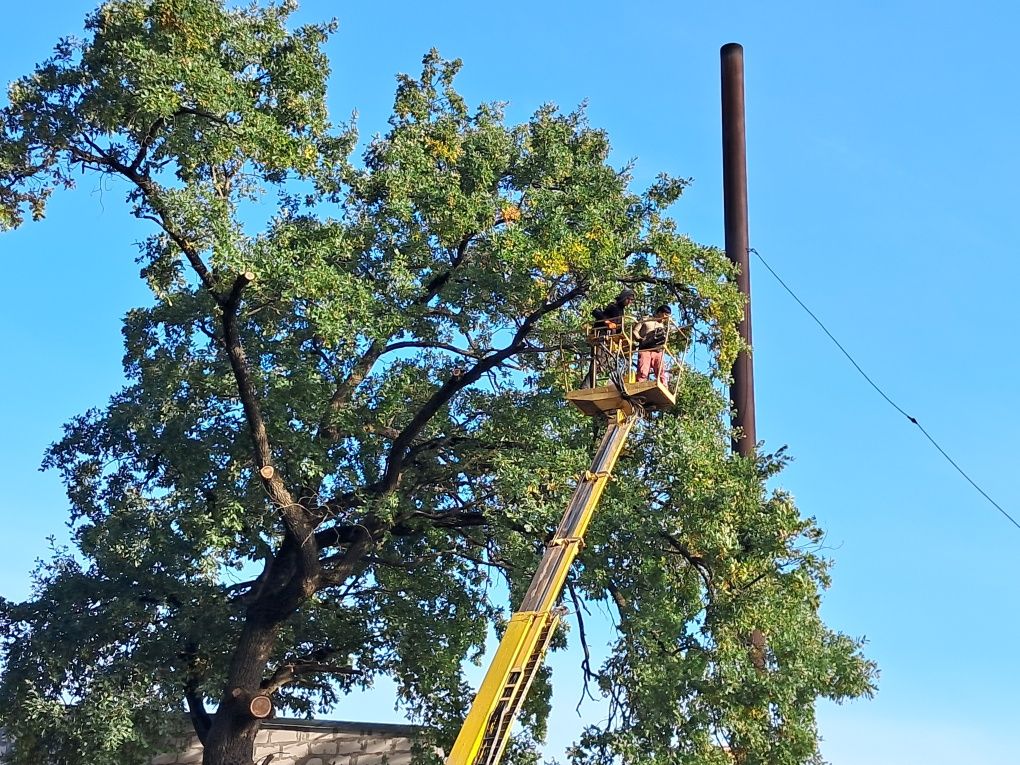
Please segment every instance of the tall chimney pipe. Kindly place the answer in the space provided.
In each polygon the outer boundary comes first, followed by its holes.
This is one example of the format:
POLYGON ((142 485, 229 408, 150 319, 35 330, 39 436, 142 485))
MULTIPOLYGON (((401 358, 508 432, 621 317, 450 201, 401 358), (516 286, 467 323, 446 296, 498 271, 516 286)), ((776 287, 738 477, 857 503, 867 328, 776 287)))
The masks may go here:
MULTIPOLYGON (((737 284, 744 297, 744 315, 739 327, 740 335, 749 348, 752 342, 750 288, 748 213, 748 195, 747 191, 743 48, 738 43, 728 43, 721 48, 721 78, 725 247, 728 258, 739 268, 737 284)), ((735 431, 732 448, 744 457, 754 456, 756 443, 755 411, 752 358, 749 352, 741 350, 732 369, 733 383, 729 391, 733 413, 731 423, 735 431)))

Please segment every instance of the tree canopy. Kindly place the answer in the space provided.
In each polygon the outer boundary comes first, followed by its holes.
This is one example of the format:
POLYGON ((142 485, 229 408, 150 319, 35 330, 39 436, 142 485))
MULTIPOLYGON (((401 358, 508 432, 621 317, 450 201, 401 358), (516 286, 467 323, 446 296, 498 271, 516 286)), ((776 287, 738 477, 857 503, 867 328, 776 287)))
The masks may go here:
MULTIPOLYGON (((360 149, 355 126, 330 123, 325 105, 329 25, 287 26, 294 2, 236 8, 222 0, 109 0, 87 18, 85 39, 60 41, 52 58, 12 85, 0 119, 0 227, 43 218, 48 197, 83 173, 118 178, 136 216, 153 224, 139 256, 153 299, 124 318, 126 384, 107 404, 72 419, 44 459, 66 482, 74 544, 40 566, 29 601, 0 603, 3 636, 0 723, 15 739, 15 763, 133 763, 164 745, 184 709, 204 744, 206 765, 249 764, 258 721, 244 710, 252 695, 270 694, 277 709, 304 714, 326 711, 341 695, 386 676, 396 681, 400 703, 440 747, 450 745, 472 695, 462 673, 520 595, 592 449, 592 422, 562 402, 569 356, 593 307, 630 285, 645 308, 670 301, 713 363, 685 373, 676 410, 654 414, 637 429, 593 524, 564 599, 580 620, 591 603, 605 604, 615 616, 615 643, 604 665, 583 667, 592 690, 609 699, 610 719, 583 731, 568 757, 575 763, 804 763, 818 760, 813 702, 870 694, 875 672, 857 640, 826 628, 817 613, 828 570, 815 521, 800 514, 788 493, 765 486, 783 467, 782 453, 746 460, 730 453, 721 386, 736 352, 742 303, 725 256, 682 235, 667 214, 688 181, 663 175, 643 193, 632 190, 629 169, 611 166, 609 138, 577 112, 544 106, 523 124, 508 124, 499 103, 469 106, 453 87, 460 63, 427 53, 420 76, 400 75, 388 129, 360 149)), ((512 758, 534 762, 550 706, 551 678, 547 672, 532 691, 512 758)), ((576 629, 559 634, 558 645, 584 636, 576 629)))

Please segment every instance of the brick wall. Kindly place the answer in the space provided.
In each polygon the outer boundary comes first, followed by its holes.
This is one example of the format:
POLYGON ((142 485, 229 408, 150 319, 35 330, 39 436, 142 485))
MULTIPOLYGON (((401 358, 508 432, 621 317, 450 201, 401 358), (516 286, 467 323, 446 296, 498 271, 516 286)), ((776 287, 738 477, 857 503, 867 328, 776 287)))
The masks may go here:
MULTIPOLYGON (((411 757, 412 740, 415 730, 413 726, 332 721, 276 719, 264 721, 256 740, 255 762, 259 765, 272 755, 265 765, 408 765, 411 757)), ((152 761, 152 765, 200 765, 202 756, 201 744, 193 737, 182 751, 159 756, 152 761)))
MULTIPOLYGON (((408 765, 411 758, 412 741, 416 728, 408 725, 309 720, 276 719, 264 721, 256 740, 255 761, 257 765, 408 765)), ((201 765, 202 749, 196 737, 191 737, 175 752, 159 755, 152 760, 152 765, 201 765)), ((8 746, 0 731, 0 763, 8 746)))

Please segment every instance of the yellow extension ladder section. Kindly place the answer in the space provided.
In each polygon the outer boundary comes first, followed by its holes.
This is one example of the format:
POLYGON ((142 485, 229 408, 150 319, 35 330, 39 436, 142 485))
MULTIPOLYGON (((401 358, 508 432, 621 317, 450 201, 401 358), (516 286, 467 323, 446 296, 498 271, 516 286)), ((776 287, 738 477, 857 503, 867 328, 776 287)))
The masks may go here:
POLYGON ((567 573, 580 548, 590 520, 636 417, 617 410, 613 415, 590 468, 580 478, 559 527, 546 547, 546 551, 521 605, 510 621, 448 758, 447 765, 497 765, 509 739, 512 725, 521 708, 537 672, 563 610, 555 607, 566 580, 567 573))

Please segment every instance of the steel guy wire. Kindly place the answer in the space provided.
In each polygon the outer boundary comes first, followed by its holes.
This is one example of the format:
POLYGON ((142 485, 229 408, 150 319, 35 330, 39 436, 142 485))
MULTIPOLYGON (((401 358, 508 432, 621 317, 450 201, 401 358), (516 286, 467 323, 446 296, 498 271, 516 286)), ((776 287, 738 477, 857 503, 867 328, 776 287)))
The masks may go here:
POLYGON ((919 422, 916 418, 909 414, 887 395, 884 391, 865 371, 818 317, 798 296, 787 284, 756 249, 750 247, 748 252, 753 253, 777 281, 814 321, 850 362, 858 372, 885 401, 920 430, 927 439, 960 475, 1009 521, 1020 530, 1020 523, 986 492, 944 449, 919 422))

